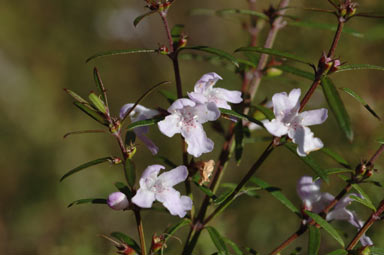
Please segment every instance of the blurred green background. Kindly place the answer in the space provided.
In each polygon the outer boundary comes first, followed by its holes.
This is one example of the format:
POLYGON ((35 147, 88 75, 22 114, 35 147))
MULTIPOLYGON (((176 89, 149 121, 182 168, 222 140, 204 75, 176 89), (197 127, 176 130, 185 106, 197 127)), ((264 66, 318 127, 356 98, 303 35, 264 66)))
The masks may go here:
MULTIPOLYGON (((103 205, 84 205, 67 208, 68 203, 81 198, 104 197, 115 190, 113 183, 124 180, 119 166, 101 165, 88 169, 59 184, 59 178, 70 169, 90 160, 120 153, 113 138, 104 134, 89 134, 63 139, 63 135, 70 131, 102 128, 74 107, 71 99, 62 89, 69 88, 84 96, 94 89, 92 70, 94 66, 98 67, 108 91, 112 109, 116 115, 123 104, 134 101, 146 90, 160 81, 174 79, 170 61, 164 56, 143 54, 102 58, 85 65, 85 59, 96 53, 113 49, 138 48, 156 48, 167 41, 158 16, 154 15, 145 19, 135 29, 132 24, 135 17, 147 11, 142 0, 82 1, 55 0, 15 1, 0 1, 0 152, 1 158, 0 185, 0 254, 77 255, 114 254, 114 248, 98 235, 120 230, 137 239, 134 219, 130 212, 116 212, 103 205)), ((251 247, 263 253, 269 252, 299 227, 299 219, 267 193, 260 193, 260 198, 241 197, 213 222, 222 234, 243 246, 251 247)), ((235 49, 247 45, 249 39, 241 24, 248 21, 248 17, 236 15, 225 18, 188 15, 192 8, 247 8, 247 1, 209 1, 201 0, 187 1, 177 0, 169 13, 170 24, 185 24, 185 31, 189 37, 189 45, 207 45, 231 52, 235 49)), ((384 138, 383 124, 370 115, 356 100, 340 91, 352 119, 355 136, 354 142, 350 143, 344 138, 332 115, 322 127, 313 127, 314 132, 325 144, 345 157, 353 166, 370 156, 378 147, 377 138, 384 138)), ((361 33, 360 37, 343 34, 336 55, 349 63, 366 63, 384 66, 384 20, 357 18, 350 21, 346 26, 361 33)), ((295 190, 296 181, 303 175, 313 173, 298 158, 280 147, 263 165, 257 176, 278 187, 299 207, 300 203, 295 190)), ((316 62, 322 51, 328 49, 333 36, 331 31, 287 26, 279 34, 274 48, 291 52, 316 62)), ((357 71, 336 74, 333 78, 337 87, 348 87, 359 93, 380 116, 384 119, 384 71, 357 71)), ((230 89, 240 89, 241 79, 225 67, 183 59, 180 64, 184 91, 189 91, 202 74, 213 71, 225 78, 218 85, 230 89)), ((286 74, 273 79, 264 79, 255 101, 259 102, 275 93, 299 87, 304 90, 310 86, 308 81, 286 74)), ((265 147, 266 142, 246 145, 244 158, 238 167, 232 160, 228 167, 224 181, 237 182, 265 147)), ((148 243, 153 232, 161 233, 165 227, 179 219, 166 214, 152 211, 142 213, 148 243)), ((161 149, 160 154, 181 162, 179 138, 166 139, 156 128, 151 128, 151 136, 161 149)), ((287 13, 309 21, 336 24, 335 16, 292 9, 287 13)), ((136 159, 138 169, 142 170, 149 164, 158 163, 140 143, 136 159)), ((384 2, 380 0, 360 1, 360 10, 384 14, 384 2)), ((368 232, 375 244, 384 248, 384 228, 382 222, 374 225, 368 232)), ((204 159, 215 159, 224 140, 206 124, 206 129, 216 145, 215 152, 203 155, 204 159)), ((195 254, 210 254, 216 250, 204 231, 195 254)), ((148 107, 167 107, 167 101, 156 92, 141 103, 148 107)), ((305 6, 331 9, 327 1, 291 1, 291 6, 305 6)), ((337 222, 333 225, 345 235, 347 243, 357 231, 346 223, 337 222)), ((364 186, 376 205, 384 196, 384 188, 364 186)), ((338 244, 323 232, 322 252, 338 248, 338 244)), ((322 93, 317 91, 307 108, 326 107, 322 93)), ((312 154, 325 168, 337 166, 318 151, 312 154)), ((335 194, 340 190, 341 182, 336 176, 328 187, 324 183, 323 188, 335 194)), ((169 254, 178 254, 182 246, 176 238, 169 241, 169 254)), ((376 165, 380 171, 372 178, 382 182, 384 160, 380 159, 376 165)), ((369 210, 359 205, 353 205, 363 220, 369 215, 369 210)), ((259 11, 279 1, 257 0, 259 11)), ((306 247, 306 235, 286 250, 291 251, 299 246, 306 247)), ((265 131, 255 131, 252 136, 266 136, 265 131)), ((184 240, 186 229, 175 234, 184 240)), ((221 120, 225 127, 229 121, 221 120)), ((195 189, 197 198, 202 195, 195 189)), ((260 41, 266 36, 263 32, 260 41)))

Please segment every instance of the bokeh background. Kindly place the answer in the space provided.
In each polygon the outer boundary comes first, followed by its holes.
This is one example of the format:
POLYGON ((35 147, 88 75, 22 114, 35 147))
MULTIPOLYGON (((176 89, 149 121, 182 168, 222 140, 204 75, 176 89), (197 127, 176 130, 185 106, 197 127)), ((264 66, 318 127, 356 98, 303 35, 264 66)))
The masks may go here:
MULTIPOLYGON (((121 168, 106 164, 93 167, 59 183, 60 177, 70 169, 90 160, 120 153, 113 138, 104 134, 89 134, 63 139, 63 135, 70 131, 102 128, 74 107, 71 99, 62 89, 67 88, 85 96, 94 88, 92 69, 97 65, 108 90, 111 106, 115 114, 124 103, 133 102, 146 90, 160 81, 174 79, 170 61, 166 57, 154 54, 107 57, 85 64, 85 59, 96 53, 113 49, 138 48, 156 48, 167 41, 158 15, 145 18, 135 29, 132 23, 135 17, 147 11, 142 0, 82 1, 6 0, 0 2, 0 182, 0 254, 78 255, 113 254, 115 249, 98 235, 118 231, 124 232, 137 239, 136 229, 132 213, 114 211, 103 205, 83 205, 67 208, 68 203, 81 198, 104 197, 115 190, 113 183, 123 180, 121 168)), ((299 219, 268 194, 261 192, 258 198, 242 196, 213 222, 222 234, 243 246, 251 247, 264 254, 279 244, 299 227, 299 219)), ((231 52, 236 48, 247 45, 249 39, 241 24, 249 19, 245 16, 229 16, 225 18, 188 15, 192 8, 247 8, 247 1, 211 1, 201 0, 187 1, 177 0, 169 13, 170 24, 185 24, 185 31, 189 36, 189 45, 207 45, 231 52)), ((341 154, 353 165, 369 157, 380 145, 374 140, 384 137, 383 124, 370 115, 356 100, 341 92, 352 120, 355 136, 352 144, 345 139, 332 116, 320 127, 312 127, 316 134, 329 147, 341 154)), ((355 36, 344 33, 336 54, 349 63, 368 63, 384 66, 384 20, 357 18, 345 25, 361 34, 355 36)), ((313 173, 298 158, 281 147, 263 165, 257 176, 278 187, 299 207, 300 203, 295 190, 296 181, 303 175, 313 173)), ((323 50, 327 50, 333 36, 332 31, 288 26, 278 34, 275 48, 292 52, 316 62, 323 50)), ((359 93, 380 116, 384 119, 384 73, 379 71, 357 71, 337 74, 333 78, 337 87, 348 87, 359 93)), ((230 89, 240 89, 241 79, 225 66, 191 60, 181 60, 181 69, 184 91, 190 90, 202 74, 215 71, 225 79, 218 85, 230 89)), ((259 102, 277 92, 299 87, 305 90, 311 84, 307 81, 284 73, 281 77, 264 79, 255 101, 259 102)), ((224 182, 237 182, 265 147, 266 141, 246 145, 244 158, 238 167, 233 161, 229 164, 224 182)), ((153 232, 161 233, 164 228, 179 219, 164 213, 151 211, 143 213, 147 242, 153 232)), ((179 137, 168 139, 153 127, 151 136, 157 144, 161 144, 160 154, 172 158, 177 162, 181 161, 179 137)), ((287 14, 314 22, 336 24, 335 16, 292 9, 287 14)), ((149 164, 160 163, 139 143, 136 161, 139 171, 149 164)), ((367 233, 378 246, 384 247, 384 226, 382 222, 374 225, 367 233)), ((384 2, 380 0, 360 1, 360 10, 384 14, 384 2)), ((215 249, 205 231, 194 254, 211 254, 215 249)), ((224 140, 206 124, 209 135, 216 143, 215 152, 203 155, 203 159, 215 159, 224 140)), ((156 92, 141 103, 148 107, 167 107, 167 101, 156 92)), ((330 8, 328 1, 292 1, 291 6, 330 8)), ((384 196, 384 189, 374 186, 363 185, 376 205, 384 196)), ((346 242, 351 239, 356 230, 345 222, 335 222, 335 227, 344 233, 346 242)), ((322 253, 338 248, 338 244, 323 231, 322 253)), ((317 91, 307 108, 326 107, 322 93, 317 91)), ((328 187, 324 183, 323 188, 335 194, 340 190, 342 182, 335 176, 328 187)), ((334 163, 319 152, 312 154, 325 167, 337 167, 334 163)), ((169 242, 169 254, 178 254, 182 246, 176 237, 169 242)), ((380 159, 376 165, 379 170, 373 179, 383 181, 384 160, 380 159)), ((306 235, 287 249, 288 253, 301 245, 305 254, 306 235)), ((363 220, 369 215, 369 210, 359 205, 353 205, 363 220)), ((260 11, 279 1, 257 1, 260 11)), ((266 136, 266 131, 253 132, 253 137, 266 136)), ((183 240, 186 232, 182 230, 175 235, 183 240)), ((195 190, 197 198, 202 194, 195 190)), ((228 121, 222 120, 224 127, 228 121)))

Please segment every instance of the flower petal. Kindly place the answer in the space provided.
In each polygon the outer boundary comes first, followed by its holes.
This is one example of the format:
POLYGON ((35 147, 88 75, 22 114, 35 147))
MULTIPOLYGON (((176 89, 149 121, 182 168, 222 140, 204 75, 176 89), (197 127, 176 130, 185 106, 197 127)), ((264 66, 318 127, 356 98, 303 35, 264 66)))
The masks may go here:
POLYGON ((135 196, 132 198, 132 202, 138 206, 142 208, 151 208, 153 203, 155 200, 155 193, 150 191, 143 188, 140 188, 137 192, 135 196))
POLYGON ((196 82, 196 83, 194 87, 194 92, 202 94, 200 93, 202 93, 210 87, 214 85, 218 80, 222 80, 222 77, 221 77, 217 74, 213 72, 205 74, 196 82))
POLYGON ((129 202, 126 195, 124 193, 120 192, 115 192, 110 194, 107 200, 107 203, 109 207, 115 210, 123 210, 128 208, 129 202))
POLYGON ((290 128, 288 132, 288 136, 298 145, 297 150, 298 155, 304 157, 312 151, 315 151, 320 149, 324 146, 323 145, 322 141, 318 138, 314 137, 314 133, 307 127, 297 125, 294 127, 290 128))
POLYGON ((273 108, 276 119, 286 122, 289 122, 298 112, 300 104, 299 99, 301 91, 300 89, 294 89, 293 88, 288 97, 286 92, 278 93, 274 94, 272 98, 273 108))
POLYGON ((301 93, 301 89, 299 88, 295 89, 292 89, 290 92, 288 98, 289 96, 290 105, 294 108, 299 108, 300 104, 300 101, 299 101, 301 93))
POLYGON ((172 187, 177 184, 185 180, 187 180, 186 179, 188 175, 188 170, 186 166, 182 165, 166 172, 163 172, 158 178, 158 180, 162 183, 163 187, 172 187))
POLYGON ((193 110, 194 112, 194 116, 198 117, 196 118, 197 122, 202 124, 208 121, 212 121, 217 120, 220 116, 221 113, 215 104, 211 102, 210 102, 206 104, 199 104, 195 106, 193 110))
POLYGON ((264 126, 267 130, 270 133, 275 136, 280 137, 288 133, 288 127, 284 125, 284 123, 276 119, 272 119, 274 120, 263 122, 264 126))
MULTIPOLYGON (((135 108, 130 114, 130 115, 132 122, 153 118, 155 116, 159 114, 160 113, 156 110, 150 109, 138 104, 135 108)), ((125 104, 120 110, 119 117, 120 115, 120 119, 124 119, 128 111, 132 108, 134 104, 132 103, 128 103, 130 104, 125 104)))
POLYGON ((171 215, 177 215, 182 218, 186 215, 187 211, 192 209, 192 201, 189 197, 185 196, 180 196, 180 193, 176 190, 172 188, 167 189, 162 192, 156 194, 156 199, 159 201, 170 211, 171 215))
POLYGON ((141 182, 141 179, 145 179, 151 177, 157 177, 161 169, 164 169, 165 167, 161 165, 156 164, 154 165, 149 165, 144 171, 140 179, 141 182))
POLYGON ((171 114, 188 106, 192 107, 196 105, 197 104, 193 101, 189 99, 185 98, 180 98, 182 99, 178 99, 172 103, 172 105, 166 110, 171 114))
POLYGON ((151 155, 156 155, 158 153, 159 149, 153 142, 153 141, 146 136, 144 134, 135 132, 137 136, 146 146, 150 151, 153 154, 151 155))
POLYGON ((312 208, 314 203, 320 200, 321 196, 320 189, 321 180, 319 178, 317 181, 313 181, 312 177, 308 176, 302 176, 297 184, 297 185, 296 189, 299 196, 304 203, 307 208, 312 208))
POLYGON ((128 104, 126 104, 121 107, 119 114, 120 119, 124 119, 125 118, 127 113, 131 107, 135 104, 130 103, 128 104))
POLYGON ((328 193, 321 193, 321 197, 320 198, 317 202, 313 204, 312 209, 312 211, 316 213, 320 213, 325 207, 329 205, 330 202, 334 200, 335 197, 332 194, 328 193))
POLYGON ((321 124, 327 119, 328 115, 328 110, 324 108, 321 108, 321 109, 306 111, 299 114, 299 115, 302 119, 301 125, 302 124, 304 126, 316 125, 321 124))
POLYGON ((213 150, 214 146, 214 144, 212 140, 208 138, 201 124, 197 123, 192 127, 183 127, 181 131, 182 136, 184 137, 186 142, 188 145, 187 152, 195 157, 197 157, 201 156, 201 154, 209 152, 213 150))
POLYGON ((171 114, 171 115, 166 116, 164 120, 160 121, 157 123, 160 131, 165 135, 169 137, 171 137, 175 135, 176 133, 180 133, 181 131, 180 124, 179 124, 181 120, 179 115, 175 114, 171 114))

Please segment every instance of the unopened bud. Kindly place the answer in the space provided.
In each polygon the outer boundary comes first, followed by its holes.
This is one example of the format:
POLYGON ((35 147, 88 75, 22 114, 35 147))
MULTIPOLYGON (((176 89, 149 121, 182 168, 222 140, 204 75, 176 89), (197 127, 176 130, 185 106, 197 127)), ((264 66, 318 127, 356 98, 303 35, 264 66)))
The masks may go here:
POLYGON ((152 253, 156 253, 158 251, 164 246, 165 242, 164 236, 163 235, 157 236, 155 233, 152 238, 151 251, 152 253))
POLYGON ((112 163, 116 165, 120 164, 121 162, 122 164, 122 160, 119 158, 118 157, 114 157, 112 160, 112 163))
POLYGON ((110 194, 107 200, 107 203, 109 207, 115 210, 124 210, 128 208, 129 204, 129 202, 126 195, 124 193, 120 192, 115 192, 110 194))
POLYGON ((271 67, 267 69, 266 72, 266 76, 269 77, 275 77, 280 76, 283 72, 283 71, 279 69, 274 67, 271 67))
POLYGON ((363 247, 358 250, 358 254, 361 255, 369 255, 371 254, 370 247, 371 246, 365 246, 367 247, 363 247))
POLYGON ((187 44, 187 37, 186 35, 182 35, 180 38, 180 40, 178 42, 178 48, 182 48, 186 46, 187 44))
POLYGON ((168 48, 164 45, 160 47, 158 51, 159 51, 160 54, 167 55, 169 54, 169 52, 168 48))
POLYGON ((104 114, 106 114, 107 110, 105 105, 103 101, 92 91, 89 95, 88 97, 91 102, 96 108, 98 110, 104 114))
POLYGON ((135 154, 137 150, 135 145, 131 145, 127 146, 127 153, 128 159, 132 159, 135 154))

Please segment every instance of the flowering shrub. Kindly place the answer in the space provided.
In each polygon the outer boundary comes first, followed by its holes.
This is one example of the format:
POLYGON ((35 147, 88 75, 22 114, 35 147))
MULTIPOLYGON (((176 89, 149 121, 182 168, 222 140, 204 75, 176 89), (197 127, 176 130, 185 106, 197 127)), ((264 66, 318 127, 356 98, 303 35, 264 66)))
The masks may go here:
MULTIPOLYGON (((107 199, 87 199, 77 201, 73 203, 105 203, 112 209, 133 212, 137 225, 139 244, 124 233, 105 237, 115 244, 120 254, 162 254, 167 252, 167 240, 180 228, 189 227, 189 234, 183 238, 182 254, 193 254, 203 229, 208 232, 219 254, 257 254, 254 249, 234 242, 223 236, 215 227, 212 220, 226 209, 242 194, 247 194, 251 189, 257 191, 266 190, 301 219, 300 229, 276 247, 270 247, 272 254, 279 254, 298 238, 309 232, 307 254, 319 254, 321 244, 321 228, 339 243, 341 248, 328 254, 380 254, 384 245, 373 241, 365 234, 371 226, 382 218, 384 209, 384 199, 376 206, 358 184, 365 183, 375 183, 369 180, 374 173, 374 163, 384 150, 383 140, 378 140, 381 145, 372 157, 353 168, 342 157, 331 150, 307 126, 320 125, 327 120, 329 108, 344 135, 349 139, 353 139, 352 127, 343 102, 330 77, 333 73, 358 69, 371 69, 384 70, 384 67, 368 65, 347 65, 334 56, 344 27, 350 19, 358 17, 370 17, 370 15, 358 12, 356 3, 346 0, 329 0, 332 11, 313 8, 305 9, 326 14, 331 13, 337 16, 337 28, 328 53, 323 53, 316 66, 301 57, 274 49, 273 44, 278 32, 285 27, 290 0, 281 0, 278 6, 272 6, 263 12, 258 12, 254 1, 249 1, 250 10, 232 9, 217 10, 212 13, 221 15, 237 13, 251 16, 250 30, 251 44, 235 50, 246 57, 236 57, 222 50, 206 46, 187 46, 187 37, 182 31, 182 26, 176 24, 171 30, 167 18, 169 9, 174 3, 168 0, 158 1, 146 1, 148 12, 133 20, 136 27, 143 18, 158 13, 165 28, 168 44, 152 50, 144 49, 132 49, 102 53, 91 57, 87 61, 110 55, 142 53, 157 53, 170 59, 174 68, 176 93, 162 91, 171 106, 158 105, 153 110, 139 104, 145 96, 152 97, 151 92, 167 82, 156 84, 134 103, 125 104, 117 117, 112 115, 103 83, 96 67, 94 73, 99 93, 91 92, 87 101, 69 89, 65 90, 76 100, 75 105, 96 121, 105 126, 106 130, 115 138, 123 157, 108 157, 89 162, 70 171, 61 178, 64 179, 87 167, 107 161, 122 166, 126 183, 116 185, 118 192, 111 193, 107 199), (304 176, 298 181, 297 192, 303 203, 300 211, 280 190, 255 176, 262 164, 277 147, 284 147, 298 155, 305 164, 313 170, 313 176, 304 176), (230 90, 220 87, 222 76, 213 72, 206 73, 196 83, 193 91, 184 92, 179 67, 179 57, 187 50, 204 52, 215 56, 234 65, 234 72, 242 77, 242 85, 236 90, 230 90), (254 155, 254 163, 239 182, 231 186, 229 192, 218 191, 225 167, 232 156, 239 162, 243 153, 244 141, 251 131, 260 128, 268 137, 268 145, 261 155, 254 155), (311 80, 311 85, 301 99, 301 88, 292 89, 289 93, 283 92, 277 93, 263 102, 256 102, 255 98, 262 78, 280 76, 284 71, 311 80), (153 232, 151 246, 147 250, 141 211, 147 209, 156 214, 155 205, 159 201, 170 214, 181 218, 177 224, 170 227, 164 222, 165 231, 159 235, 153 232), (179 155, 182 159, 182 165, 173 163, 175 158, 156 157, 174 169, 160 173, 164 166, 153 164, 156 155, 163 150, 162 145, 155 145, 148 135, 149 128, 156 128, 168 138, 180 134, 182 147, 179 155), (218 124, 219 118, 225 119, 228 129, 224 131, 216 128, 225 140, 218 160, 196 160, 201 156, 219 150, 218 141, 211 140, 202 126, 208 122, 218 124), (334 220, 346 221, 356 227, 357 232, 347 245, 332 224, 334 220), (346 182, 337 196, 320 192, 320 182, 328 182, 334 176, 338 176, 346 182), (146 145, 154 157, 148 159, 147 167, 143 172, 135 168, 135 154, 141 153, 137 138, 146 145), (303 111, 315 91, 320 85, 328 104, 326 108, 303 111), (323 169, 310 154, 320 149, 343 168, 323 169), (359 217, 358 211, 347 208, 354 201, 372 210, 370 217, 364 221, 359 217), (258 46, 258 36, 266 20, 271 26, 267 27, 267 37, 262 47, 258 46), (288 65, 290 60, 312 67, 313 73, 288 65), (183 182, 186 190, 181 192, 173 186, 183 182), (358 193, 348 193, 353 187, 358 193), (204 196, 201 206, 198 199, 204 196), (255 52, 261 55, 255 58, 255 52)), ((360 101, 365 101, 349 88, 343 90, 360 101)), ((373 115, 379 119, 378 115, 364 102, 364 107, 373 115)), ((270 171, 285 171, 283 167, 270 171)))

